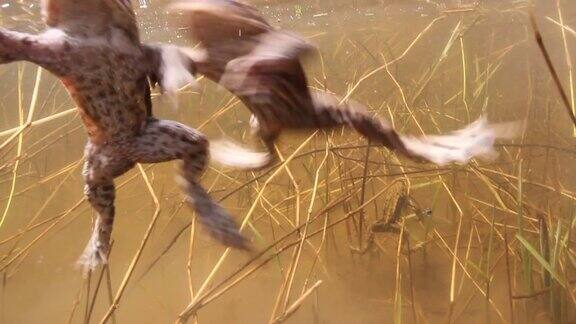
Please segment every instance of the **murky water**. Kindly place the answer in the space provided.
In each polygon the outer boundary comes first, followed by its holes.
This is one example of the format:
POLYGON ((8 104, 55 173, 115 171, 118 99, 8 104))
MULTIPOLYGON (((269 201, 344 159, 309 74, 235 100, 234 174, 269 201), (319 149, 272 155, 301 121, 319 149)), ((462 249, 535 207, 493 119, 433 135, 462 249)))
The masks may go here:
MULTIPOLYGON (((573 129, 534 40, 527 16, 531 9, 529 1, 497 1, 263 0, 255 3, 275 25, 299 32, 318 45, 320 54, 306 62, 311 86, 342 94, 353 90, 352 97, 411 134, 447 132, 486 114, 492 121, 528 120, 524 137, 501 146, 498 160, 440 169, 399 160, 385 150, 370 147, 368 155, 365 141, 348 130, 320 133, 298 151, 311 134, 284 134, 279 145, 284 158, 298 152, 288 171, 247 173, 213 167, 201 181, 237 218, 252 217, 244 232, 254 241, 254 254, 232 251, 210 276, 224 251, 198 230, 192 233, 187 226, 194 215, 184 205, 174 178, 177 170, 174 163, 144 167, 160 203, 161 213, 114 315, 117 323, 172 323, 198 292, 214 292, 240 278, 240 282, 199 309, 197 323, 265 323, 300 305, 294 313, 287 312, 287 323, 468 323, 544 321, 574 322, 574 290, 557 288, 561 281, 566 287, 574 277, 574 239, 568 234, 573 220, 576 183, 573 129), (408 189, 409 203, 400 210, 404 227, 370 236, 370 225, 388 220, 408 189), (520 240, 516 239, 520 203, 525 236, 554 269, 547 273, 533 255, 522 256, 520 240), (524 284, 522 257, 532 263, 532 289, 524 284), (252 258, 256 259, 230 281, 224 281, 252 258), (316 232, 297 253, 301 236, 316 232), (293 233, 259 257, 259 253, 289 233, 293 233), (546 290, 547 274, 553 272, 553 288, 546 290), (510 299, 510 290, 513 296, 536 294, 534 298, 510 299), (241 275, 267 261, 248 276, 241 275), (381 67, 398 58, 387 70, 381 67), (364 212, 353 212, 365 203, 364 212), (409 240, 400 241, 400 231, 409 240), (309 217, 315 221, 303 227, 309 217)), ((99 271, 86 280, 74 265, 90 234, 92 211, 82 199, 81 159, 86 137, 73 105, 57 79, 29 64, 13 64, 0 67, 0 216, 7 213, 0 231, 0 267, 3 276, 0 303, 0 323, 49 323, 99 321, 109 308, 109 294, 115 297, 155 211, 153 200, 138 168, 118 179, 117 212, 110 268, 110 294, 107 277, 99 271), (33 126, 3 145, 28 116, 37 79, 39 84, 33 121, 60 114, 58 118, 33 126)), ((199 128, 211 138, 226 136, 257 146, 248 133, 248 113, 232 96, 204 80, 198 89, 186 90, 178 98, 176 110, 170 99, 154 96, 154 112, 158 117, 177 120, 199 128)), ((535 10, 543 36, 569 96, 570 80, 566 56, 575 54, 576 4, 560 1, 565 28, 565 47, 555 1, 539 1, 535 10)), ((140 0, 136 5, 143 40, 191 45, 177 28, 179 17, 166 14, 167 1, 140 0)), ((25 31, 42 29, 37 1, 1 1, 0 20, 3 26, 25 31)))

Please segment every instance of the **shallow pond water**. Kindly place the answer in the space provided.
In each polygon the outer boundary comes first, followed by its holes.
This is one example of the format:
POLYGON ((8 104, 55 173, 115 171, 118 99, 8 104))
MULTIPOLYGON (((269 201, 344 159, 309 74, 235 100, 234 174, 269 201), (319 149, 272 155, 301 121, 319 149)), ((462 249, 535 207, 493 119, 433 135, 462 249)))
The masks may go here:
MULTIPOLYGON (((574 130, 534 40, 527 14, 534 11, 546 44, 570 100, 574 98, 570 61, 576 52, 576 5, 570 1, 524 1, 260 0, 254 3, 275 26, 297 31, 319 47, 317 55, 306 60, 310 85, 355 98, 408 134, 441 133, 456 129, 486 114, 491 121, 526 120, 526 128, 518 139, 499 143, 499 159, 441 168, 411 163, 367 142, 349 130, 312 133, 286 133, 278 144, 284 158, 294 157, 288 164, 252 174, 212 166, 201 181, 237 219, 250 218, 243 232, 253 240, 254 252, 225 251, 195 226, 189 226, 194 214, 182 204, 182 197, 174 179, 177 171, 175 163, 142 166, 117 179, 117 213, 109 272, 98 271, 86 279, 74 265, 89 237, 93 213, 82 197, 81 161, 86 137, 73 105, 57 79, 27 63, 0 66, 0 216, 6 215, 0 230, 0 323, 25 323, 100 322, 124 279, 128 281, 110 323, 172 323, 191 301, 205 302, 190 323, 264 323, 276 320, 291 323, 522 323, 531 320, 565 323, 576 321, 573 281, 575 277, 574 225, 576 186, 574 130), (132 275, 126 275, 156 210, 152 195, 158 196, 160 214, 132 275), (371 234, 371 225, 384 223, 397 211, 401 217, 396 225, 371 234), (12 136, 28 117, 31 105, 35 105, 34 124, 17 136, 12 136), (151 184, 152 192, 147 188, 143 171, 151 184)), ((195 126, 213 139, 226 136, 259 148, 248 132, 248 111, 228 93, 203 79, 198 88, 184 90, 176 99, 154 95, 154 115, 195 126)), ((179 27, 180 16, 166 13, 168 1, 140 0, 135 5, 143 40, 193 46, 179 27)), ((5 27, 32 32, 42 28, 37 1, 0 1, 0 23, 5 27)))

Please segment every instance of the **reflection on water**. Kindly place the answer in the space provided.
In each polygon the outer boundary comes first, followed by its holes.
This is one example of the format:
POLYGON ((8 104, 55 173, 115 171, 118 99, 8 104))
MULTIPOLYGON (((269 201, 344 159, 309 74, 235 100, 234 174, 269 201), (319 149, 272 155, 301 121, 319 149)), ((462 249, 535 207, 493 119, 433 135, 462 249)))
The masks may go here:
MULTIPOLYGON (((287 323, 360 323, 425 322, 524 322, 527 318, 563 322, 574 321, 574 294, 565 288, 574 277, 574 239, 568 233, 573 224, 575 188, 573 131, 527 25, 528 1, 261 0, 255 3, 275 25, 300 32, 320 47, 319 55, 307 62, 311 86, 343 94, 348 92, 408 134, 435 133, 457 128, 485 113, 494 121, 528 119, 528 128, 519 141, 501 147, 499 160, 443 169, 400 161, 384 149, 368 148, 362 139, 348 131, 317 134, 298 154, 285 171, 253 174, 213 168, 203 177, 203 183, 238 219, 250 214, 251 222, 245 232, 254 240, 255 254, 232 251, 212 277, 211 273, 224 251, 201 232, 186 228, 193 214, 182 206, 173 163, 145 167, 161 206, 161 214, 115 314, 118 323, 161 323, 173 321, 198 291, 219 291, 238 278, 240 282, 199 310, 198 323, 263 323, 280 316, 321 279, 287 323), (382 224, 399 212, 404 226, 382 224), (257 259, 229 282, 228 277, 253 257, 257 259), (370 229, 377 221, 385 230, 370 236, 370 229), (300 246, 300 239, 305 233, 314 235, 300 246), (519 223, 523 226, 521 239, 516 238, 519 223), (261 256, 256 253, 280 241, 261 256), (308 218, 314 220, 308 228, 302 226, 308 218), (384 63, 400 58, 385 70, 384 63)), ((88 284, 74 265, 89 236, 92 211, 83 203, 80 167, 85 136, 72 104, 58 81, 45 72, 41 74, 34 121, 61 113, 57 118, 29 128, 4 145, 28 114, 38 70, 28 63, 0 66, 0 212, 9 211, 0 233, 0 267, 3 275, 0 313, 1 323, 82 322, 89 315, 98 322, 109 308, 108 277, 95 272, 88 284)), ((248 134, 248 112, 220 88, 203 81, 199 89, 185 90, 178 98, 178 111, 167 98, 154 97, 154 114, 200 128, 211 138, 228 136, 257 146, 248 134)), ((110 268, 111 294, 115 296, 154 212, 154 204, 139 172, 134 170, 118 180, 117 214, 110 268)), ((564 37, 556 3, 540 2, 535 9, 548 48, 569 94, 571 82, 566 56, 575 52, 576 5, 560 0, 564 37)), ((142 0, 135 4, 144 40, 188 44, 178 27, 178 16, 167 16, 164 1, 142 0)), ((37 1, 5 1, 0 3, 1 25, 27 32, 42 29, 37 1)), ((310 134, 288 134, 281 138, 280 151, 288 158, 310 134)))

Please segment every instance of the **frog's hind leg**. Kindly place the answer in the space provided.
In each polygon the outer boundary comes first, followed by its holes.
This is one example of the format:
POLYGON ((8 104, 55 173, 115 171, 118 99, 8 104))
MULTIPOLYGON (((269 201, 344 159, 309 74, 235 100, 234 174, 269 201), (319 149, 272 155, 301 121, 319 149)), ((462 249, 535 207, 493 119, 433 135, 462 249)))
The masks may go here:
POLYGON ((97 213, 97 217, 93 226, 93 230, 92 235, 83 253, 78 262, 84 269, 84 271, 94 270, 99 265, 107 262, 108 255, 110 248, 110 241, 115 213, 115 205, 114 207, 115 193, 114 178, 119 176, 131 169, 135 165, 123 156, 119 156, 106 147, 100 147, 89 143, 86 147, 85 155, 86 161, 84 167, 83 174, 86 182, 85 189, 85 194, 89 202, 97 213))
POLYGON ((213 201, 207 192, 199 183, 199 179, 206 167, 209 159, 208 149, 209 144, 204 135, 193 129, 177 122, 151 119, 142 134, 130 150, 130 157, 135 161, 141 163, 158 163, 178 159, 182 160, 181 171, 181 185, 186 196, 188 202, 196 211, 199 221, 212 237, 225 245, 242 249, 248 249, 248 242, 240 233, 238 224, 223 208, 213 201))
POLYGON ((430 136, 415 137, 403 135, 397 132, 390 123, 369 113, 365 107, 358 103, 352 102, 341 104, 339 98, 326 93, 314 92, 314 108, 317 122, 319 127, 346 125, 351 127, 366 138, 376 143, 384 146, 414 160, 431 162, 441 166, 451 163, 465 164, 471 159, 477 157, 492 158, 497 155, 494 149, 495 140, 501 138, 512 138, 519 132, 519 125, 515 123, 489 124, 484 117, 462 129, 453 132, 449 134, 430 136))
POLYGON ((265 167, 272 165, 273 163, 277 161, 278 157, 276 150, 275 144, 279 137, 281 132, 281 128, 278 124, 274 126, 264 122, 261 122, 255 114, 251 114, 249 122, 251 134, 256 136, 261 139, 264 144, 265 145, 269 155, 269 160, 265 167))
MULTIPOLYGON (((212 140, 210 146, 210 155, 212 160, 222 165, 242 170, 261 170, 271 165, 276 159, 274 147, 274 139, 278 136, 274 136, 273 140, 270 136, 267 144, 268 152, 257 152, 249 149, 229 139, 212 140)), ((257 131, 260 138, 263 139, 260 132, 257 131)), ((254 115, 251 119, 251 125, 253 124, 252 120, 255 119, 254 115)))

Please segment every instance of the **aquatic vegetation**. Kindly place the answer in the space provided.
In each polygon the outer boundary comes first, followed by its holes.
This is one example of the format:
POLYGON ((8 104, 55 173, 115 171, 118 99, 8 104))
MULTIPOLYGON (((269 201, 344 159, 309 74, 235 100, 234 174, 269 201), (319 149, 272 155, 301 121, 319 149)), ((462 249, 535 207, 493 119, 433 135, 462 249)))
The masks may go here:
MULTIPOLYGON (((532 8, 528 2, 502 1, 457 8, 439 1, 389 2, 364 0, 327 2, 269 1, 258 5, 274 25, 295 30, 319 47, 319 59, 308 64, 310 86, 362 101, 373 113, 386 117, 398 129, 411 134, 444 133, 458 128, 485 112, 494 121, 525 119, 527 124, 520 139, 498 145, 500 157, 492 162, 477 161, 465 166, 436 167, 407 162, 351 133, 336 130, 283 135, 276 146, 279 160, 269 169, 251 173, 213 167, 201 180, 213 196, 242 219, 243 232, 254 241, 254 254, 233 253, 211 243, 185 207, 173 178, 173 165, 142 165, 118 180, 119 213, 109 266, 85 279, 72 267, 88 234, 91 211, 79 190, 84 138, 76 110, 55 78, 28 64, 0 68, 0 193, 0 215, 5 215, 0 232, 0 267, 3 275, 1 316, 5 322, 101 321, 105 316, 120 322, 168 322, 178 319, 214 323, 300 322, 304 323, 335 322, 489 322, 522 323, 528 320, 567 323, 575 320, 575 247, 573 233, 576 224, 573 127, 557 88, 536 43, 528 16, 532 8)), ((177 112, 161 96, 153 95, 156 112, 164 118, 177 119, 206 133, 209 138, 227 137, 249 143, 248 112, 237 99, 202 79, 197 87, 181 89, 177 112)), ((545 44, 571 108, 574 104, 571 55, 574 50, 574 15, 576 6, 567 1, 537 3, 534 13, 545 44)), ((155 2, 136 12, 144 27, 143 39, 191 44, 164 28, 164 14, 155 2)), ((2 24, 20 28, 40 19, 28 1, 10 1, 14 16, 3 13, 2 24)))

